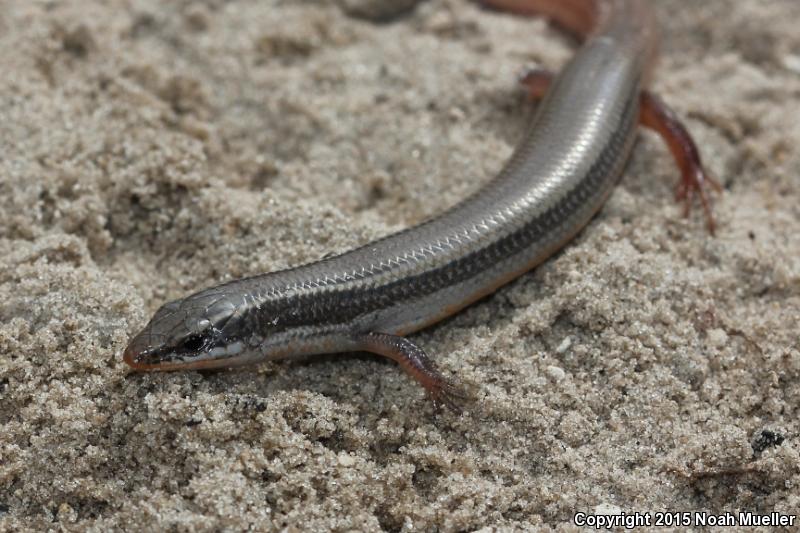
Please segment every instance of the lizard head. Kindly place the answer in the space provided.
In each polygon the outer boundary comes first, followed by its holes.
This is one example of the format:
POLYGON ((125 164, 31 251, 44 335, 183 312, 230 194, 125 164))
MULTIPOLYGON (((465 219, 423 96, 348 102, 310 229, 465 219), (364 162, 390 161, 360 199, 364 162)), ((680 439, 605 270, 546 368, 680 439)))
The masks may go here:
POLYGON ((221 298, 217 295, 200 293, 165 304, 157 311, 142 331, 132 338, 124 352, 123 360, 135 370, 175 370, 228 367, 237 365, 244 356, 244 347, 242 341, 232 341, 225 331, 225 326, 236 313, 237 307, 228 299, 221 298))

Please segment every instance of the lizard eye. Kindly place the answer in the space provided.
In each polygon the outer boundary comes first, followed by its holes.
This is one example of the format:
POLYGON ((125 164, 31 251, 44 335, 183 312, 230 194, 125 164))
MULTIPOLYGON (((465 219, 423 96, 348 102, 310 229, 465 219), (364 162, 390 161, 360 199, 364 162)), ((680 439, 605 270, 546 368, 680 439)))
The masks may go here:
POLYGON ((188 337, 181 343, 181 348, 187 352, 195 352, 199 351, 204 347, 205 343, 205 336, 197 334, 188 337))

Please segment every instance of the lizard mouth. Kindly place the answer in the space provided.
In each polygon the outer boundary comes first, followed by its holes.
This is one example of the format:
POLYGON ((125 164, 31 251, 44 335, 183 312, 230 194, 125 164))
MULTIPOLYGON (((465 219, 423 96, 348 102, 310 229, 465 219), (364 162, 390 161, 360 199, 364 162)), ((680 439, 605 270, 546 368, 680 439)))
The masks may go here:
POLYGON ((148 346, 143 349, 141 340, 137 336, 130 343, 123 352, 123 361, 135 371, 162 371, 208 369, 238 366, 242 349, 241 343, 235 343, 225 349, 217 348, 210 352, 209 357, 197 358, 193 360, 184 358, 180 356, 168 355, 161 357, 155 355, 156 350, 148 346))

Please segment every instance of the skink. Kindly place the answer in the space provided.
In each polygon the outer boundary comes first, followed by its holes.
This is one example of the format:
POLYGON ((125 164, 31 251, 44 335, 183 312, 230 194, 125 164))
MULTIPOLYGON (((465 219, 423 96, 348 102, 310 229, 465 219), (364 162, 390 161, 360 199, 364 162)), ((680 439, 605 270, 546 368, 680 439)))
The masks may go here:
POLYGON ((522 140, 500 174, 470 197, 433 219, 340 255, 298 267, 225 283, 161 306, 143 330, 131 340, 124 353, 125 362, 139 370, 169 370, 226 367, 304 355, 366 351, 393 359, 426 389, 434 401, 456 408, 463 396, 457 381, 445 378, 422 349, 405 336, 453 314, 541 263, 573 238, 603 205, 619 178, 634 143, 637 122, 653 128, 665 138, 683 174, 679 191, 689 207, 692 197, 700 197, 713 232, 707 186, 719 187, 703 170, 694 141, 663 102, 644 90, 654 57, 657 40, 655 22, 646 0, 487 0, 488 6, 525 15, 543 15, 583 40, 583 45, 558 76, 534 71, 523 80, 533 97, 543 99, 522 140))

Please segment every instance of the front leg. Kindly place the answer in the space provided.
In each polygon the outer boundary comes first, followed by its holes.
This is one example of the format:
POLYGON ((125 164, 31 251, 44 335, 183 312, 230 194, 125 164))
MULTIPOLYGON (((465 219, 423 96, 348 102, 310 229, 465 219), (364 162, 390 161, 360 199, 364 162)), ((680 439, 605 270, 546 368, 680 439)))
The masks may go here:
POLYGON ((408 374, 424 388, 435 404, 442 404, 456 412, 461 412, 460 402, 468 398, 458 384, 446 378, 422 349, 406 338, 388 334, 371 332, 357 335, 354 340, 359 349, 380 355, 396 361, 404 371, 408 374))

